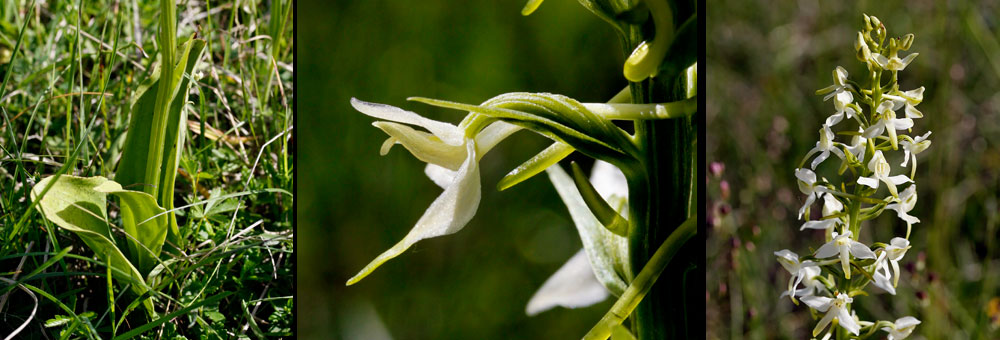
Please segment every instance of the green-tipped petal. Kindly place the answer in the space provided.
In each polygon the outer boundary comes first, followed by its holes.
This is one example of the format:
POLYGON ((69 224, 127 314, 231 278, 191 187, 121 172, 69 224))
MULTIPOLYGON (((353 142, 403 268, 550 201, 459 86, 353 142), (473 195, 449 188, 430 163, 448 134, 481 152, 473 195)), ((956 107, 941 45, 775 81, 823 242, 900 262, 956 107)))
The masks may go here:
POLYGON ((424 239, 451 234, 461 230, 472 218, 476 213, 481 196, 480 180, 478 164, 476 160, 476 147, 474 142, 470 141, 466 145, 469 156, 460 167, 454 180, 444 191, 429 207, 410 232, 397 244, 377 257, 356 275, 347 281, 346 285, 351 285, 361 280, 385 262, 399 255, 415 243, 424 239))
POLYGON ((611 207, 608 203, 597 191, 583 173, 579 166, 574 162, 572 165, 574 181, 584 201, 596 218, 610 231, 621 236, 628 236, 628 224, 626 220, 611 207))
POLYGON ((540 6, 543 1, 544 0, 529 0, 522 10, 521 13, 523 16, 527 16, 531 14, 540 6))
POLYGON ((503 191, 532 177, 550 167, 569 155, 575 150, 567 144, 557 141, 531 158, 512 170, 499 181, 497 187, 499 191, 503 191))

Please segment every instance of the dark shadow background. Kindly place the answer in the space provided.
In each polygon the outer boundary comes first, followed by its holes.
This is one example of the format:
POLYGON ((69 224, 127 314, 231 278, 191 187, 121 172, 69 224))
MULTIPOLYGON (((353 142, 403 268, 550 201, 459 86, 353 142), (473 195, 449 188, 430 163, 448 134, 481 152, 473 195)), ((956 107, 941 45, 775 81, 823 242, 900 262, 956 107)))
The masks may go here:
MULTIPOLYGON (((892 37, 914 32, 916 39, 910 51, 921 53, 900 75, 900 89, 927 88, 920 108, 925 118, 916 120, 913 136, 933 130, 931 148, 921 154, 915 181, 919 186, 919 200, 911 214, 922 220, 912 228, 912 247, 902 262, 904 271, 895 297, 884 294, 856 298, 857 311, 863 320, 891 320, 908 315, 922 320, 911 339, 998 339, 1000 295, 1000 269, 997 265, 998 190, 1000 183, 1000 58, 998 7, 997 1, 870 1, 848 2, 807 0, 772 2, 768 1, 718 0, 709 6, 708 27, 708 159, 725 165, 722 175, 708 178, 710 220, 714 222, 707 236, 707 330, 709 339, 763 339, 806 338, 815 324, 806 308, 778 298, 790 275, 775 261, 774 251, 787 248, 802 255, 822 245, 822 231, 798 231, 797 210, 804 198, 795 185, 794 167, 816 143, 821 122, 834 112, 833 105, 813 92, 832 83, 831 72, 840 64, 853 76, 862 75, 866 67, 856 59, 853 44, 865 13, 879 17, 892 37)), ((893 236, 905 234, 906 227, 891 211, 864 226, 861 239, 888 242, 893 236)), ((829 178, 836 176, 835 161, 826 161, 818 173, 829 178)), ((889 158, 897 172, 901 159, 889 158)), ((884 339, 886 332, 878 332, 873 338, 884 339)))
POLYGON ((438 1, 363 1, 351 2, 299 1, 297 7, 297 104, 299 168, 297 254, 298 336, 302 338, 376 338, 387 333, 397 339, 575 338, 583 335, 612 304, 612 299, 584 310, 555 309, 529 319, 523 311, 530 297, 550 275, 582 246, 570 217, 544 174, 503 192, 495 191, 496 182, 506 173, 551 143, 545 138, 521 131, 499 145, 481 161, 483 196, 477 216, 458 234, 422 241, 351 288, 343 284, 373 258, 400 240, 442 190, 423 175, 424 164, 398 145, 384 158, 377 153, 387 135, 370 125, 375 120, 352 109, 350 97, 393 105, 436 119, 457 123, 465 114, 404 101, 408 96, 423 96, 476 104, 508 91, 554 92, 588 102, 604 102, 627 84, 621 75, 622 51, 611 28, 574 1, 547 1, 529 18, 519 15, 524 1, 486 2, 438 1))

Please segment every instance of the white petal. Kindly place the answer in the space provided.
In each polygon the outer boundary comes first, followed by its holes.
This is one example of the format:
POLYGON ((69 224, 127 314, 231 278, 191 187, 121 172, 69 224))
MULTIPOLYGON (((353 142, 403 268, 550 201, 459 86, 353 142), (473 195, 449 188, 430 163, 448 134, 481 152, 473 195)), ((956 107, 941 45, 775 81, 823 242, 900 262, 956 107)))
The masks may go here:
POLYGON ((834 256, 840 253, 839 249, 834 241, 832 241, 823 245, 818 249, 814 255, 817 258, 826 258, 834 256))
POLYGON ((440 122, 423 117, 413 112, 407 111, 390 105, 367 102, 352 98, 351 105, 360 112, 376 118, 408 124, 421 126, 429 131, 441 139, 446 143, 453 145, 463 145, 464 131, 449 123, 440 122))
POLYGON ((870 176, 872 177, 859 177, 857 181, 860 184, 876 189, 878 188, 879 184, 878 180, 873 177, 875 176, 870 176))
POLYGON ((833 219, 829 219, 810 221, 805 223, 801 226, 800 230, 809 229, 827 229, 832 227, 840 220, 836 218, 831 218, 833 219))
POLYGON ((475 137, 477 146, 477 154, 480 159, 490 150, 494 147, 501 141, 521 129, 521 127, 501 121, 498 121, 491 124, 479 132, 475 137))
POLYGON ((830 153, 829 151, 824 151, 815 158, 811 164, 811 169, 815 169, 818 165, 829 157, 830 153))
POLYGON ((915 326, 922 322, 911 316, 907 316, 902 318, 897 319, 894 324, 896 329, 902 329, 915 326))
POLYGON ((898 175, 894 176, 888 177, 888 181, 893 184, 896 185, 901 185, 913 181, 904 175, 898 175))
POLYGON ((865 129, 861 136, 870 139, 882 134, 885 128, 885 120, 880 120, 866 129, 865 129))
POLYGON ((872 259, 876 258, 875 254, 871 251, 869 247, 864 244, 860 242, 854 241, 850 241, 850 253, 857 258, 866 259, 872 259))
POLYGON ((913 106, 911 105, 907 105, 904 112, 905 112, 905 117, 909 119, 910 118, 922 118, 923 116, 922 112, 921 112, 913 106))
POLYGON ((846 308, 839 308, 837 312, 837 316, 839 325, 843 327, 853 334, 855 335, 859 335, 860 326, 858 324, 850 314, 846 308))
POLYGON ((883 290, 893 295, 896 295, 896 292, 889 278, 882 274, 883 273, 876 272, 873 277, 875 280, 873 284, 883 290))
POLYGON ((843 119, 845 115, 843 112, 838 112, 828 117, 826 121, 826 125, 831 126, 833 126, 843 120, 843 119))
POLYGON ((446 188, 453 182, 457 172, 445 168, 434 164, 429 163, 425 168, 425 174, 436 184, 443 189, 446 188))
POLYGON ((833 299, 827 297, 819 296, 811 296, 809 297, 803 297, 801 300, 808 306, 821 312, 824 312, 828 310, 833 299))
POLYGON ((805 203, 803 205, 800 209, 798 218, 801 219, 804 214, 806 209, 814 202, 816 198, 816 194, 809 194, 806 199, 805 203))
POLYGON ((812 171, 808 169, 796 169, 795 176, 800 180, 807 184, 811 185, 816 182, 816 174, 812 171))
POLYGON ((896 119, 892 119, 892 124, 896 130, 907 130, 913 127, 914 123, 912 119, 910 118, 898 118, 896 119))
POLYGON ((398 243, 377 257, 356 275, 349 280, 347 284, 352 284, 360 280, 375 270, 378 266, 402 253, 415 243, 424 239, 451 234, 460 230, 470 221, 477 211, 481 196, 481 189, 478 162, 475 161, 475 143, 471 141, 465 145, 470 156, 458 171, 452 183, 447 186, 444 191, 428 208, 408 234, 398 243))
POLYGON ((557 306, 562 306, 568 308, 577 308, 589 306, 605 300, 609 294, 602 284, 595 277, 585 251, 581 249, 550 277, 532 297, 527 304, 526 311, 527 315, 532 316, 557 306))
POLYGON ((912 53, 901 59, 901 61, 902 67, 899 69, 901 70, 907 66, 918 54, 919 53, 912 53))
POLYGON ((591 175, 590 181, 601 196, 606 199, 614 195, 621 197, 628 197, 628 187, 626 178, 623 172, 613 165, 604 161, 596 160, 591 175))
POLYGON ((824 217, 840 212, 844 207, 842 203, 834 195, 828 194, 824 196, 823 213, 824 217))
POLYGON ((461 145, 456 146, 445 143, 435 136, 429 133, 416 130, 408 126, 397 123, 384 121, 379 121, 372 124, 397 140, 397 143, 401 144, 417 158, 424 162, 436 164, 451 170, 457 170, 465 160, 466 156, 466 148, 461 145))
MULTIPOLYGON (((813 336, 815 336, 829 325, 832 320, 836 315, 836 311, 831 311, 826 313, 826 315, 818 322, 813 331, 813 336)), ((831 330, 832 332, 832 327, 831 330)))
POLYGON ((882 68, 886 68, 886 67, 889 62, 888 58, 878 53, 873 53, 872 56, 878 65, 882 67, 882 68))

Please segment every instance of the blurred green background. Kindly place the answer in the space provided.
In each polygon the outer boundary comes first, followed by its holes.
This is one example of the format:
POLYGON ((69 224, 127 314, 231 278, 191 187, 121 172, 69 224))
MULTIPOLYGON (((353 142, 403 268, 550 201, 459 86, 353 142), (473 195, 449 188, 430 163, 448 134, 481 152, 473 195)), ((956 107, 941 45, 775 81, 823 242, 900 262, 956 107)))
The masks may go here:
MULTIPOLYGON (((895 297, 882 293, 855 299, 856 310, 863 320, 891 320, 910 314, 923 321, 912 338, 943 339, 998 339, 996 305, 999 272, 996 259, 998 212, 997 195, 1000 184, 1000 56, 998 10, 997 2, 931 1, 761 1, 723 0, 708 4, 708 53, 707 160, 721 163, 726 169, 718 176, 708 175, 710 222, 707 244, 707 331, 710 339, 758 339, 807 338, 815 323, 806 308, 778 298, 790 275, 779 266, 772 252, 786 248, 803 255, 823 242, 822 231, 798 231, 797 210, 804 198, 797 188, 793 172, 800 159, 815 145, 821 121, 834 112, 832 102, 825 102, 813 92, 832 83, 831 72, 839 64, 855 76, 863 73, 866 67, 855 58, 853 42, 867 12, 880 18, 892 37, 914 32, 916 39, 910 51, 921 53, 900 75, 900 89, 926 87, 924 102, 919 106, 926 118, 917 120, 913 136, 933 130, 931 148, 921 155, 915 182, 919 183, 919 201, 911 214, 923 220, 913 228, 911 249, 902 262, 905 269, 895 297)), ((906 226, 890 212, 866 224, 861 239, 887 242, 891 237, 905 234, 906 226)), ((819 175, 835 176, 835 169, 827 169, 819 175)), ((889 158, 895 168, 902 160, 889 158)), ((885 338, 884 331, 874 337, 885 338)))
POLYGON ((622 51, 611 28, 573 1, 547 1, 530 17, 521 17, 522 1, 480 2, 448 1, 361 1, 351 2, 299 1, 297 9, 297 100, 299 177, 297 216, 297 290, 299 297, 297 335, 302 338, 373 339, 388 334, 397 339, 575 338, 583 335, 612 304, 611 300, 580 310, 555 309, 529 319, 523 311, 530 297, 581 245, 572 221, 546 176, 539 176, 501 193, 494 186, 504 174, 550 144, 549 140, 522 130, 481 159, 483 196, 478 213, 461 233, 422 241, 354 286, 344 287, 346 281, 376 256, 402 238, 441 191, 423 174, 424 164, 399 146, 382 158, 377 151, 387 135, 370 125, 375 120, 350 108, 350 97, 394 105, 440 120, 457 123, 465 114, 404 101, 408 96, 423 96, 477 104, 504 92, 521 91, 561 93, 585 102, 604 102, 627 84, 621 75, 622 51))

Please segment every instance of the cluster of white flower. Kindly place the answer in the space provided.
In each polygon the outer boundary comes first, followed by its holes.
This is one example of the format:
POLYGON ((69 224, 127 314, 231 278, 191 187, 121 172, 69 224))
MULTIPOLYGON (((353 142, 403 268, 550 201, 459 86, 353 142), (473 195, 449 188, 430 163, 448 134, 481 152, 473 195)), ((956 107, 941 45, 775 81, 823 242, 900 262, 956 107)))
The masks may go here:
POLYGON ((819 131, 819 142, 803 159, 795 173, 800 191, 808 197, 799 211, 799 218, 807 220, 800 228, 826 230, 826 241, 813 255, 801 257, 788 249, 775 252, 779 262, 791 275, 782 298, 787 296, 798 305, 797 298, 815 311, 814 316, 824 313, 811 334, 818 337, 832 323, 822 339, 829 339, 840 325, 847 332, 840 335, 851 337, 868 337, 879 329, 888 333, 889 340, 906 338, 921 321, 909 316, 895 320, 871 322, 860 320, 850 307, 855 296, 864 294, 864 288, 870 283, 895 296, 900 274, 899 263, 910 247, 909 237, 911 226, 921 220, 909 214, 917 200, 916 185, 912 178, 915 174, 918 154, 930 147, 929 132, 914 138, 908 135, 914 126, 914 119, 924 116, 916 107, 923 99, 924 87, 906 91, 899 90, 897 75, 918 55, 914 52, 900 59, 897 53, 910 49, 914 36, 909 34, 901 38, 887 38, 886 29, 876 17, 864 15, 865 27, 858 34, 855 46, 858 58, 867 65, 868 83, 852 81, 843 67, 837 67, 833 73, 834 84, 818 91, 826 100, 833 99, 836 112, 827 119, 819 131), (862 222, 876 218, 886 209, 894 210, 907 226, 906 237, 895 237, 888 244, 875 242, 872 248, 859 240, 862 222), (817 176, 814 170, 830 157, 831 153, 841 160, 838 174, 845 179, 839 184, 817 176), (904 151, 901 167, 910 167, 910 175, 900 174, 894 175, 885 155, 900 151, 904 151), (821 219, 809 221, 809 207, 818 199, 823 199, 821 219), (875 197, 883 183, 888 194, 880 199, 875 197), (836 135, 851 137, 850 144, 836 141, 836 135), (844 129, 835 134, 833 128, 839 124, 844 129), (844 175, 848 167, 855 176, 844 175), (898 119, 897 112, 901 110, 904 117, 898 119), (803 166, 812 158, 809 169, 803 166), (908 185, 901 193, 898 187, 908 185))

